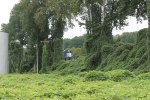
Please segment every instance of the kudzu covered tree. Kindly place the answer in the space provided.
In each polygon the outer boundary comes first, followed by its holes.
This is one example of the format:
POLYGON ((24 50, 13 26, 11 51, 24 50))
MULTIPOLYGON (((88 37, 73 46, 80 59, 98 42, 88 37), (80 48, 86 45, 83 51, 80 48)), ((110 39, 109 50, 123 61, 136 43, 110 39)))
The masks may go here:
POLYGON ((83 3, 84 7, 86 7, 87 11, 87 15, 83 17, 86 21, 85 26, 86 24, 87 33, 87 37, 85 45, 87 51, 88 57, 86 58, 88 58, 86 62, 87 62, 87 69, 94 69, 101 63, 102 57, 101 50, 104 45, 108 45, 113 43, 112 30, 115 27, 120 27, 126 25, 125 19, 127 19, 127 13, 124 13, 123 16, 121 12, 124 8, 124 4, 127 2, 123 2, 120 0, 85 0, 81 3, 83 3), (123 8, 120 7, 123 6, 123 8))
MULTIPOLYGON (((72 21, 72 19, 76 16, 78 12, 77 11, 77 4, 76 0, 55 0, 57 1, 52 0, 48 0, 47 7, 48 7, 47 9, 50 14, 51 12, 51 17, 49 17, 50 30, 50 34, 51 38, 50 39, 50 43, 51 49, 50 53, 52 56, 51 62, 54 64, 54 63, 58 63, 59 61, 63 59, 63 38, 64 32, 67 27, 71 27, 73 26, 72 21)), ((51 68, 54 69, 56 68, 51 68)))
POLYGON ((150 68, 150 0, 146 0, 147 2, 147 11, 148 21, 148 25, 147 38, 147 44, 148 58, 148 65, 150 68))
POLYGON ((135 16, 139 22, 140 20, 141 22, 141 17, 145 18, 146 15, 145 10, 146 12, 145 5, 146 5, 145 0, 81 0, 80 5, 81 3, 84 9, 83 10, 85 17, 84 15, 83 19, 86 21, 85 26, 86 24, 87 33, 87 37, 85 45, 87 51, 88 57, 86 58, 88 58, 86 62, 87 62, 87 69, 95 69, 101 62, 104 56, 101 53, 102 48, 104 45, 108 45, 113 44, 112 34, 112 30, 114 27, 119 28, 123 27, 123 26, 127 25, 127 24, 126 20, 128 16, 135 16), (84 8, 86 7, 86 9, 84 8), (86 11, 84 10, 88 10, 86 11), (86 12, 86 15, 85 13, 86 12))
MULTIPOLYGON (((32 64, 29 64, 31 70, 34 66, 38 65, 38 72, 42 67, 42 55, 43 49, 42 51, 43 43, 40 42, 43 41, 49 41, 49 45, 48 47, 50 51, 48 52, 49 56, 51 56, 48 62, 52 62, 48 64, 50 66, 54 63, 56 63, 63 59, 63 34, 65 30, 68 27, 73 27, 72 20, 77 13, 78 13, 76 9, 77 9, 76 0, 49 0, 22 0, 16 5, 15 5, 13 10, 12 11, 12 16, 10 16, 10 21, 7 25, 3 25, 5 28, 2 29, 8 29, 11 34, 12 37, 15 37, 13 41, 18 40, 21 42, 22 49, 24 48, 22 47, 26 47, 25 52, 26 50, 26 56, 23 57, 30 58, 34 59, 32 60, 30 59, 32 62, 32 64), (51 36, 48 40, 48 35, 52 35, 51 36), (26 43, 22 43, 22 40, 24 42, 26 43), (6 27, 6 26, 10 26, 11 27, 6 27)), ((28 59, 24 59, 26 63, 31 61, 27 61, 28 59)), ((26 67, 27 67, 28 64, 22 65, 26 67)), ((24 55, 23 51, 21 54, 24 55)), ((19 60, 23 60, 23 58, 22 59, 19 60)))

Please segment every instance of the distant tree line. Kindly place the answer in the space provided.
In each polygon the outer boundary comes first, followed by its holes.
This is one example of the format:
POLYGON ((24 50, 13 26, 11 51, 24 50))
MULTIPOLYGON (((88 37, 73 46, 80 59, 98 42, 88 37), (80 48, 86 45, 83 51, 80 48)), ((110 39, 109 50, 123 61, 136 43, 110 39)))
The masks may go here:
POLYGON ((63 41, 63 45, 64 49, 75 47, 76 48, 82 48, 86 37, 86 35, 81 36, 77 37, 77 36, 71 39, 64 39, 63 41))
POLYGON ((137 38, 137 33, 139 32, 126 32, 120 35, 117 35, 113 36, 114 42, 117 43, 115 42, 120 42, 126 44, 136 44, 137 38))

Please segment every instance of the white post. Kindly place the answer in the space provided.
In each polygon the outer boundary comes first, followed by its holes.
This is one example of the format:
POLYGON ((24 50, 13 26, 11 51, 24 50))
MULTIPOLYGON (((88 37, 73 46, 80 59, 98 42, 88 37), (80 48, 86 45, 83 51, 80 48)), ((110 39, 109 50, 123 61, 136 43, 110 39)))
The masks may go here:
POLYGON ((0 32, 0 74, 8 74, 9 72, 8 58, 8 33, 0 32))

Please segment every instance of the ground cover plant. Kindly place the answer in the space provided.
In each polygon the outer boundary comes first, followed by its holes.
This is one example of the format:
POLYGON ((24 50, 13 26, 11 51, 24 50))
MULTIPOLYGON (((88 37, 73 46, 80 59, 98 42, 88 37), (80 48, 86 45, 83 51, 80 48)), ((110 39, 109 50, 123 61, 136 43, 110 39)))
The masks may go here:
MULTIPOLYGON (((72 74, 63 76, 57 73, 52 72, 49 74, 19 74, 1 75, 0 78, 0 99, 3 100, 55 100, 150 100, 150 79, 150 73, 148 73, 137 75, 133 77, 130 77, 132 72, 128 72, 123 70, 114 70, 116 71, 107 72, 93 71, 80 73, 77 75, 72 74), (130 74, 126 74, 128 78, 123 78, 123 79, 119 81, 115 81, 114 79, 114 75, 113 74, 113 79, 110 73, 120 74, 121 76, 121 71, 123 76, 125 74, 122 72, 130 73, 130 74), (104 75, 107 79, 103 79, 104 75), (94 76, 92 80, 92 77, 89 76, 94 76)), ((133 76, 135 74, 133 73, 132 73, 133 76)))
POLYGON ((20 0, 20 2, 14 6, 10 14, 10 18, 8 24, 2 24, 2 31, 9 33, 9 57, 10 75, 0 75, 0 99, 5 100, 78 100, 150 100, 150 52, 150 20, 148 20, 149 25, 147 29, 143 29, 137 32, 123 34, 119 37, 113 37, 112 32, 114 28, 120 29, 127 25, 128 16, 136 17, 137 22, 142 22, 141 18, 146 19, 150 19, 150 0, 77 0, 20 0), (79 22, 79 26, 85 26, 86 32, 85 37, 81 38, 77 37, 73 39, 74 41, 70 45, 66 42, 70 40, 63 40, 64 32, 68 29, 74 27, 73 22, 74 19, 79 22), (64 49, 70 49, 74 55, 74 60, 64 61, 64 49), (81 22, 76 19, 80 15, 81 22), (32 74, 36 72, 41 74, 32 74), (19 74, 12 74, 17 73, 19 74))

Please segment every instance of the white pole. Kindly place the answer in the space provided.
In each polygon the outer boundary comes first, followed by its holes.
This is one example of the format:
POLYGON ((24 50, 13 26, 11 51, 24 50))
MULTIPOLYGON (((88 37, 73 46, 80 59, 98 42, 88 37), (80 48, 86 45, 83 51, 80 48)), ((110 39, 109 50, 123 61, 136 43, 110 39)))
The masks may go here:
POLYGON ((8 63, 8 33, 0 32, 0 74, 8 74, 9 70, 8 63))

